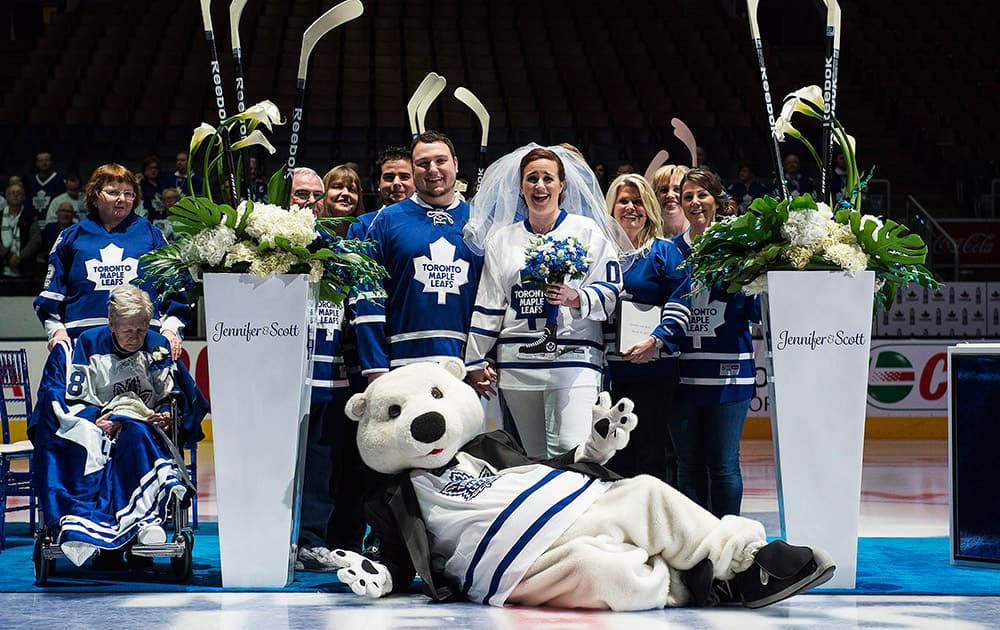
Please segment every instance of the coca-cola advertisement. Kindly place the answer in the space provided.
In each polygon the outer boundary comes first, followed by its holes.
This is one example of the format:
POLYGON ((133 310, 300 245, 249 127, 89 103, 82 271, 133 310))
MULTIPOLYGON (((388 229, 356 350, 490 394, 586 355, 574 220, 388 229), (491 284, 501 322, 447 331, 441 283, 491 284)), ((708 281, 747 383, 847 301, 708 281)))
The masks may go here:
MULTIPOLYGON (((1000 266, 1000 221, 995 221, 960 219, 939 220, 940 225, 957 244, 960 265, 981 267, 1000 266)), ((938 233, 932 241, 932 252, 935 260, 939 262, 950 259, 953 254, 952 244, 938 233)))

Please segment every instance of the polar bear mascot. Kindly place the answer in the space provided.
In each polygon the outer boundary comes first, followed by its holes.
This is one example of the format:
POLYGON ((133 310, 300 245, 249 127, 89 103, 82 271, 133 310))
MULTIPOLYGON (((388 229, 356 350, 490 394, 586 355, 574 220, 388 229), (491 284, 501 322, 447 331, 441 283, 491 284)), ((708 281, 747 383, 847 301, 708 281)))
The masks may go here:
POLYGON ((593 428, 586 442, 561 456, 541 461, 530 460, 512 437, 501 430, 482 434, 483 410, 474 390, 464 382, 465 367, 457 358, 438 363, 415 363, 393 370, 348 400, 347 415, 360 423, 357 438, 361 456, 372 469, 392 476, 365 504, 371 531, 362 554, 336 549, 331 555, 339 562, 338 578, 358 594, 374 598, 408 590, 417 573, 426 593, 437 602, 464 598, 498 607, 505 604, 628 611, 674 606, 740 603, 752 609, 771 604, 818 585, 832 577, 835 565, 823 550, 767 541, 761 523, 734 515, 718 519, 666 483, 647 475, 624 479, 603 466, 626 442, 637 421, 631 400, 613 401, 603 392, 593 408, 593 428))

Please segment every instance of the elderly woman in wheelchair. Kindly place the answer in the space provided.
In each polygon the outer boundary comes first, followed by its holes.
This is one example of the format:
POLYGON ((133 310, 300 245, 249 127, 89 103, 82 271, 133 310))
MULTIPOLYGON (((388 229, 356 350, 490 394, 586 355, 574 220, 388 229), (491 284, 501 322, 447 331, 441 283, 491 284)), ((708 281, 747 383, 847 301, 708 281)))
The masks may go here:
MULTIPOLYGON (((35 447, 35 481, 40 494, 47 541, 57 544, 61 554, 79 566, 96 553, 95 566, 108 569, 121 564, 123 549, 169 547, 165 527, 171 506, 186 508, 195 491, 175 444, 183 444, 203 438, 200 425, 208 406, 188 372, 172 362, 169 342, 161 335, 148 329, 154 309, 146 292, 129 284, 112 289, 108 306, 109 324, 84 332, 72 347, 66 340, 52 349, 43 373, 31 434, 35 447)), ((129 561, 139 566, 150 563, 149 554, 129 554, 129 561)), ((190 573, 190 551, 188 547, 186 573, 190 573)))

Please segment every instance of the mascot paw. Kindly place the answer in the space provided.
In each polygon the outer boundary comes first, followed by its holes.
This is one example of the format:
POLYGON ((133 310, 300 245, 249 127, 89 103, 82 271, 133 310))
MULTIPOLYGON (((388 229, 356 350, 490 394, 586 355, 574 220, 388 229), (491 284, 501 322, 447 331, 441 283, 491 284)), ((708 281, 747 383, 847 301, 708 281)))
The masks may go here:
POLYGON ((586 442, 577 448, 576 461, 588 461, 604 464, 618 451, 628 444, 630 432, 637 426, 637 416, 633 413, 634 405, 630 399, 624 397, 612 405, 610 394, 606 392, 601 392, 592 410, 592 430, 586 442))
POLYGON ((338 549, 334 549, 329 556, 338 567, 337 577, 343 583, 349 586, 355 594, 377 599, 392 591, 392 580, 385 566, 354 552, 338 549))

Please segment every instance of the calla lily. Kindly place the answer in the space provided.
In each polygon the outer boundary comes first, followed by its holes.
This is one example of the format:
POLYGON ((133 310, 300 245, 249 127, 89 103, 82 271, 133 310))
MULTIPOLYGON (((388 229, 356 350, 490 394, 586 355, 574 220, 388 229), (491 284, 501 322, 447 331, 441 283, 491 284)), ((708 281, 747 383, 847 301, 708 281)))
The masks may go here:
POLYGON ((282 118, 280 112, 275 104, 269 100, 265 100, 251 106, 241 113, 236 115, 235 118, 256 121, 257 124, 262 124, 271 132, 273 124, 281 125, 285 122, 282 118))
POLYGON ((775 120, 774 127, 775 136, 779 142, 784 142, 786 134, 792 135, 797 131, 791 123, 789 118, 782 116, 780 116, 775 120))
POLYGON ((246 148, 250 146, 263 146, 270 154, 274 154, 276 150, 271 144, 260 130, 254 130, 248 134, 246 138, 240 139, 232 144, 232 149, 234 151, 246 148))
MULTIPOLYGON (((849 147, 852 154, 856 153, 856 139, 852 136, 845 133, 849 147)), ((834 134, 834 139, 838 145, 841 145, 841 141, 840 134, 834 134)))
POLYGON ((216 133, 216 129, 207 123, 202 122, 200 126, 194 129, 190 142, 189 152, 193 153, 202 142, 216 133))
POLYGON ((815 85, 811 85, 799 89, 787 95, 784 100, 782 110, 780 117, 790 121, 793 114, 799 112, 814 118, 822 118, 824 107, 824 103, 822 91, 820 87, 815 85))

